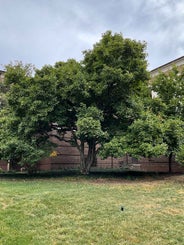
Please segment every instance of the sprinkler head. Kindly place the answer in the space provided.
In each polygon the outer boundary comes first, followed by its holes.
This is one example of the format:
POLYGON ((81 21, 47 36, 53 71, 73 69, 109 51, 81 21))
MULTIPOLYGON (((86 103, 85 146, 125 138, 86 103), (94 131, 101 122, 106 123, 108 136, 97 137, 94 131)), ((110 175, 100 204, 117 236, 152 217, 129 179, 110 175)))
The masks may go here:
POLYGON ((121 211, 124 211, 124 207, 122 205, 121 207, 121 211))

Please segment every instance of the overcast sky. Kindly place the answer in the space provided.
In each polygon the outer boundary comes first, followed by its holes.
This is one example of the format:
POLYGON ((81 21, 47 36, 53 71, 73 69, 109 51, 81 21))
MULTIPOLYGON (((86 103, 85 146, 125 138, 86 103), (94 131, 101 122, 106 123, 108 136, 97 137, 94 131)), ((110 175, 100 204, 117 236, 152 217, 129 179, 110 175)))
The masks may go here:
POLYGON ((5 65, 13 61, 18 60, 27 63, 31 63, 40 69, 44 64, 49 64, 53 65, 56 61, 65 61, 70 58, 76 58, 78 61, 82 59, 82 51, 92 48, 94 43, 98 42, 102 34, 108 30, 120 33, 125 37, 142 41, 146 41, 148 57, 149 70, 184 55, 184 0, 0 0, 0 69, 5 65))

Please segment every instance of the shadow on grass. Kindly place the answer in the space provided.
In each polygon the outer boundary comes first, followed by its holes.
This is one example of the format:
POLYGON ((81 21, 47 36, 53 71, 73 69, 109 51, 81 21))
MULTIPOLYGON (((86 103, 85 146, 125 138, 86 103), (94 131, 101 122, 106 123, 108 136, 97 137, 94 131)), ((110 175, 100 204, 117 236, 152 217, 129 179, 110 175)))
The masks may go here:
POLYGON ((18 172, 12 172, 0 173, 0 178, 3 179, 10 179, 8 180, 15 179, 13 180, 18 179, 16 180, 23 179, 41 179, 48 178, 46 179, 53 178, 65 178, 67 177, 84 179, 89 180, 107 179, 108 180, 123 180, 121 179, 133 181, 136 180, 149 180, 147 179, 154 180, 164 179, 166 178, 174 175, 181 175, 181 174, 174 173, 172 174, 166 173, 144 172, 136 171, 130 171, 116 170, 112 169, 114 170, 92 170, 89 175, 84 175, 79 172, 79 170, 69 170, 51 171, 45 172, 47 171, 30 174, 26 172, 22 173, 18 172))

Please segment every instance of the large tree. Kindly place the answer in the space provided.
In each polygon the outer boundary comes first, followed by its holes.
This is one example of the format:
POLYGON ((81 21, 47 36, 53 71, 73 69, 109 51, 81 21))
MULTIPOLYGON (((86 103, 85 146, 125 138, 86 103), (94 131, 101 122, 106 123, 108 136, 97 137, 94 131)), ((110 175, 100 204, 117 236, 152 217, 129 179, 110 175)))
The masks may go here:
POLYGON ((74 60, 69 60, 65 62, 58 62, 53 66, 45 66, 41 69, 36 71, 33 77, 30 73, 29 66, 22 67, 22 65, 11 66, 7 66, 6 83, 10 88, 8 95, 8 104, 13 120, 11 123, 11 130, 13 130, 20 140, 25 140, 30 143, 35 141, 37 147, 44 145, 51 134, 61 140, 65 139, 65 134, 70 132, 71 138, 69 139, 70 143, 75 145, 79 151, 81 158, 81 172, 88 173, 92 165, 96 160, 96 156, 100 148, 105 141, 109 141, 113 135, 120 135, 127 130, 128 126, 140 115, 140 97, 148 95, 146 90, 148 77, 146 55, 145 49, 147 44, 125 38, 120 34, 113 34, 109 31, 102 35, 101 40, 93 46, 91 50, 84 51, 84 59, 80 63, 74 60))
POLYGON ((72 133, 72 142, 76 145, 79 150, 81 158, 81 172, 88 173, 92 165, 96 160, 96 156, 100 148, 107 139, 109 141, 114 134, 118 135, 127 130, 128 125, 132 123, 139 114, 138 103, 138 98, 143 95, 147 95, 146 87, 148 78, 147 66, 145 49, 146 47, 145 43, 137 42, 137 41, 124 38, 121 34, 113 34, 109 31, 104 34, 99 42, 94 45, 92 50, 84 51, 84 58, 81 65, 73 61, 68 61, 67 63, 59 62, 55 65, 58 83, 58 97, 61 104, 58 109, 62 109, 62 115, 65 119, 65 122, 58 123, 60 119, 56 120, 60 129, 65 129, 69 128, 72 133), (87 151, 85 155, 84 146, 87 151))

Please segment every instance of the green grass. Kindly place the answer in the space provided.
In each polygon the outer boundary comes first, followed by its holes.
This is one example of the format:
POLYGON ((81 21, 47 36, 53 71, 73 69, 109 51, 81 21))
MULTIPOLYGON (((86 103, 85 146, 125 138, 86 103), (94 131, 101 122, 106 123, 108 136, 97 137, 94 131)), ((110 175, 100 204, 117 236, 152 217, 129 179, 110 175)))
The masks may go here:
POLYGON ((54 244, 91 244, 114 245, 122 244, 131 245, 137 244, 144 245, 171 245, 184 244, 184 238, 183 234, 184 226, 184 176, 138 177, 130 178, 125 178, 125 176, 111 177, 97 176, 93 175, 92 177, 70 176, 66 176, 55 178, 32 178, 7 179, 5 178, 0 180, 0 244, 24 245, 31 244, 47 245, 54 244), (119 210, 124 205, 124 211, 119 210))

